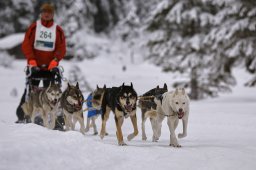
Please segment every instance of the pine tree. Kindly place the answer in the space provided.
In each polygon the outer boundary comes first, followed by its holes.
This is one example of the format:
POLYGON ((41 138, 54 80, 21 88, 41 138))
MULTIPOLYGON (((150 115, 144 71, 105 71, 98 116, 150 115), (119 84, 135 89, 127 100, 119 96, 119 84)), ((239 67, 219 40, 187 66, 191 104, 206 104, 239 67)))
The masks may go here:
POLYGON ((230 86, 236 83, 232 73, 233 66, 239 61, 244 61, 244 60, 253 62, 255 52, 253 46, 255 42, 254 38, 255 32, 255 9, 253 6, 253 1, 217 0, 213 1, 207 0, 181 0, 167 1, 163 0, 155 9, 152 14, 149 24, 148 29, 152 37, 148 43, 149 51, 148 58, 153 60, 156 64, 162 66, 165 71, 178 71, 182 73, 186 73, 187 80, 182 82, 178 82, 174 85, 181 85, 191 87, 191 99, 199 99, 208 96, 216 96, 219 91, 230 91, 230 86))
POLYGON ((28 26, 33 20, 33 11, 34 13, 33 7, 32 0, 17 1, 18 0, 11 0, 7 1, 0 1, 0 15, 1 19, 0 26, 0 37, 3 37, 10 34, 17 32, 25 32, 28 26))
POLYGON ((74 84, 79 83, 79 87, 82 92, 92 92, 93 90, 90 86, 90 85, 87 81, 82 73, 81 69, 77 65, 73 65, 71 68, 71 70, 69 72, 69 83, 74 84))

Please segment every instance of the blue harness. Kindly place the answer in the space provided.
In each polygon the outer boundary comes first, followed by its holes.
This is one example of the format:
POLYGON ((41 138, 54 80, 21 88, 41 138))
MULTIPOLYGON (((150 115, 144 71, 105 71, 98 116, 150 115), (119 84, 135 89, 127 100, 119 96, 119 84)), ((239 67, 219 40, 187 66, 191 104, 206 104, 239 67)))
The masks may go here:
POLYGON ((87 107, 89 110, 87 116, 89 118, 98 114, 102 114, 102 110, 95 110, 97 109, 93 110, 92 103, 92 93, 90 93, 87 98, 87 103, 86 101, 87 107))

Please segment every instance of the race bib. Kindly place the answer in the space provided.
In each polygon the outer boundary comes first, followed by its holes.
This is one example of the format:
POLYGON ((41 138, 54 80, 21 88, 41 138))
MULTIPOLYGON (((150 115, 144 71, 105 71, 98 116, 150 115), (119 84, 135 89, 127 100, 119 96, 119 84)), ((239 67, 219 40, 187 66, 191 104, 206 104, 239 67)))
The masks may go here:
POLYGON ((34 44, 34 48, 38 50, 47 51, 54 51, 55 47, 56 34, 56 30, 57 24, 54 23, 52 27, 48 28, 42 25, 40 20, 37 21, 37 22, 35 38, 34 44))

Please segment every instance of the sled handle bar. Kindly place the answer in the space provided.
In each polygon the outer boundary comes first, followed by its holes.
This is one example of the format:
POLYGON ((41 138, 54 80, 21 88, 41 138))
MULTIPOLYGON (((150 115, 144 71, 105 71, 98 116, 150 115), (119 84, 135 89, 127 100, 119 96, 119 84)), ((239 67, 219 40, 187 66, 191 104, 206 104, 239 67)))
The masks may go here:
MULTIPOLYGON (((26 66, 24 69, 25 74, 26 72, 26 77, 28 78, 33 74, 31 73, 36 72, 40 70, 40 68, 38 67, 26 66)), ((64 79, 65 79, 63 76, 63 74, 64 70, 62 66, 58 66, 54 68, 58 68, 57 69, 59 73, 61 78, 64 79)), ((46 65, 42 65, 41 69, 42 68, 46 68, 46 65)), ((49 70, 52 71, 54 70, 49 70)))

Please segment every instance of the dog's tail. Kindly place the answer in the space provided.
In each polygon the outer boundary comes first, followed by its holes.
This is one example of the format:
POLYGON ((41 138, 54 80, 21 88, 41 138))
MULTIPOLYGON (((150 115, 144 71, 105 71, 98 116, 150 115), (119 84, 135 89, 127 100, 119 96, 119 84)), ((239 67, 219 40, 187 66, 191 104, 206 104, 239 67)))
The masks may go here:
POLYGON ((155 110, 150 110, 145 113, 145 118, 149 118, 156 119, 157 115, 157 111, 155 110))

